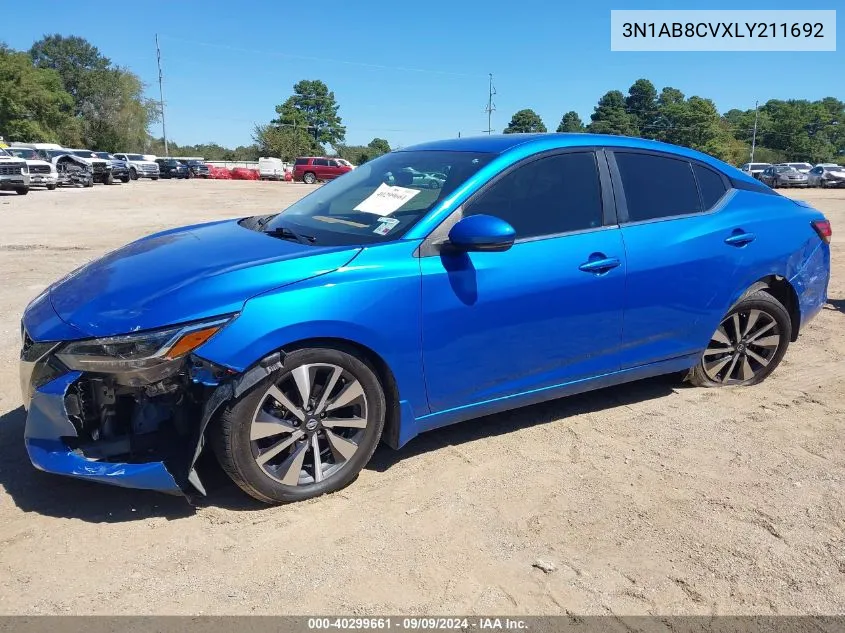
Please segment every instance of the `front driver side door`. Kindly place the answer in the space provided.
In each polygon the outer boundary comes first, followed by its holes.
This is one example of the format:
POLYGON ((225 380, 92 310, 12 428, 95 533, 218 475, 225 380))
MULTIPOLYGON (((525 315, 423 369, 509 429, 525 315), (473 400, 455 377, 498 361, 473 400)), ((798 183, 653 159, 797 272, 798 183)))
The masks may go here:
POLYGON ((430 406, 433 413, 553 386, 614 371, 619 368, 625 276, 625 254, 619 230, 611 216, 613 212, 605 154, 582 150, 561 152, 526 160, 490 183, 457 211, 465 216, 484 213, 506 219, 516 230, 517 240, 507 252, 439 253, 421 257, 423 359, 430 406))

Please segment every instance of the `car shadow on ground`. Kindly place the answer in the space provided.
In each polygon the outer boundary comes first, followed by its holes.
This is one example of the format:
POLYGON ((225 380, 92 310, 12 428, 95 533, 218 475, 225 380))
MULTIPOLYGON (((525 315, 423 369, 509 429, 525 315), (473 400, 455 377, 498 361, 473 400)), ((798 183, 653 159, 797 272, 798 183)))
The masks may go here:
MULTIPOLYGON (((252 499, 234 485, 207 452, 199 459, 197 469, 208 493, 207 497, 190 499, 148 491, 127 489, 51 475, 38 471, 31 466, 23 440, 26 413, 21 406, 0 416, 0 485, 21 510, 56 517, 77 519, 94 523, 128 522, 157 517, 173 520, 191 516, 198 506, 210 506, 236 511, 259 510, 268 506, 252 499)), ((378 472, 383 472, 404 459, 430 451, 507 433, 583 413, 597 413, 607 409, 631 403, 665 397, 681 386, 679 376, 674 374, 568 397, 504 413, 492 415, 424 433, 397 451, 381 445, 366 468, 378 472)))
POLYGON ((845 314, 845 299, 833 299, 829 298, 824 308, 841 312, 845 314))

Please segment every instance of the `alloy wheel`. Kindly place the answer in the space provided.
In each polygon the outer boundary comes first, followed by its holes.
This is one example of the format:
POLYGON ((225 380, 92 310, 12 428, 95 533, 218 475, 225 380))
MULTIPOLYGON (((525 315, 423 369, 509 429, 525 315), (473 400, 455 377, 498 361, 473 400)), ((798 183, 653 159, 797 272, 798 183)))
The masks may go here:
POLYGON ((766 369, 774 359, 781 345, 781 333, 777 322, 773 316, 763 310, 750 309, 731 313, 723 320, 712 337, 703 357, 703 369, 708 378, 714 382, 722 384, 736 384, 748 382, 766 369))
POLYGON ((266 390, 253 416, 250 428, 250 442, 253 458, 264 473, 276 481, 290 486, 302 486, 321 482, 339 472, 356 453, 368 423, 368 403, 362 384, 351 372, 337 365, 325 363, 302 364, 286 373, 266 390))

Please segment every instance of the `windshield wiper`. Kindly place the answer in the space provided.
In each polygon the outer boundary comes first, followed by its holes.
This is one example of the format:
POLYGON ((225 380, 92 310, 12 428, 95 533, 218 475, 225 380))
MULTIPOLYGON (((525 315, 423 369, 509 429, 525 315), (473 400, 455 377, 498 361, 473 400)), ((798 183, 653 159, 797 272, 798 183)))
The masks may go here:
POLYGON ((278 237, 284 239, 293 239, 304 245, 311 245, 316 243, 316 237, 300 234, 286 227, 276 227, 264 232, 267 234, 274 237, 278 237))

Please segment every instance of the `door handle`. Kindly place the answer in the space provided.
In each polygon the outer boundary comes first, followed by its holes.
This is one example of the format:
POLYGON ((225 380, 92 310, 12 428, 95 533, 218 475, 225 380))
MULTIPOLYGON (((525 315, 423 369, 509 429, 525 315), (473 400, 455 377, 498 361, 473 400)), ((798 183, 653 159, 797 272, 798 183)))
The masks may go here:
POLYGON ((613 257, 601 257, 596 259, 592 259, 580 265, 579 270, 596 274, 602 274, 621 265, 621 261, 617 258, 613 257))
POLYGON ((725 239, 725 243, 732 246, 741 247, 748 244, 756 239, 756 234, 744 232, 737 230, 732 235, 725 239))

